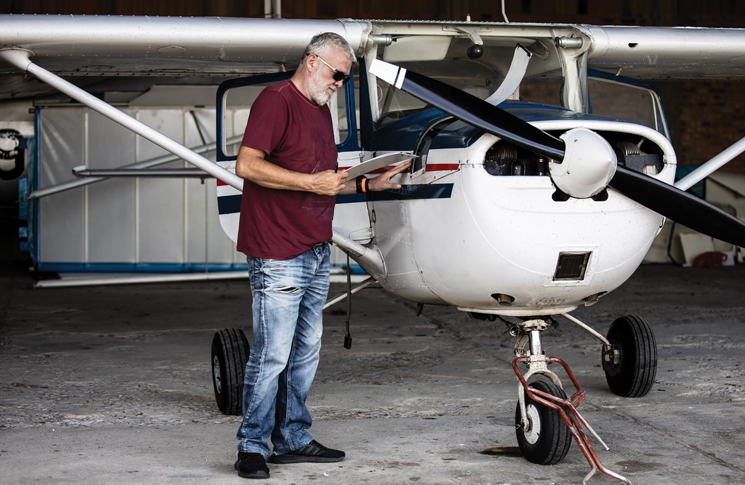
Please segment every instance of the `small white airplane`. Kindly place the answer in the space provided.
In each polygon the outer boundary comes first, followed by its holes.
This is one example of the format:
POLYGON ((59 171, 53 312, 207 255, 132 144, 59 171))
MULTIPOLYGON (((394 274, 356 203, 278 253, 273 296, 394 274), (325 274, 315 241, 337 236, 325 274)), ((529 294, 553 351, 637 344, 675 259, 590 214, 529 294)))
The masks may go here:
MULTIPOLYGON (((592 467, 584 482, 599 470, 629 484, 629 480, 603 467, 584 430, 599 438, 576 410, 585 394, 564 361, 545 354, 540 335, 560 314, 602 343, 601 359, 611 391, 621 396, 640 397, 648 393, 656 377, 657 352, 653 330, 641 316, 620 316, 604 336, 568 314, 580 306, 594 304, 632 276, 667 218, 734 245, 745 246, 745 223, 684 191, 727 162, 721 156, 675 183, 676 158, 659 98, 649 79, 728 79, 738 77, 729 60, 741 57, 745 42, 744 30, 457 22, 329 21, 255 19, 34 16, 0 16, 0 71, 10 74, 0 86, 6 98, 32 95, 47 88, 21 80, 30 75, 108 117, 217 178, 221 225, 235 239, 242 182, 234 173, 235 156, 228 155, 224 135, 217 142, 217 165, 125 114, 75 85, 86 76, 248 76, 227 81, 217 92, 218 133, 223 133, 222 114, 230 93, 290 76, 311 36, 328 30, 346 36, 360 59, 342 100, 347 138, 339 141, 339 170, 373 174, 404 160, 413 159, 411 170, 397 177, 402 190, 338 197, 333 241, 372 277, 351 293, 375 281, 387 290, 418 304, 453 305, 477 319, 505 318, 516 341, 513 368, 518 379, 517 441, 526 459, 537 464, 556 464, 565 457, 573 437, 592 467), (559 376, 547 367, 552 361, 562 365, 575 390, 568 399, 559 376)), ((240 413, 243 372, 249 345, 241 330, 224 329, 213 340, 213 381, 219 408, 226 414, 240 413)))

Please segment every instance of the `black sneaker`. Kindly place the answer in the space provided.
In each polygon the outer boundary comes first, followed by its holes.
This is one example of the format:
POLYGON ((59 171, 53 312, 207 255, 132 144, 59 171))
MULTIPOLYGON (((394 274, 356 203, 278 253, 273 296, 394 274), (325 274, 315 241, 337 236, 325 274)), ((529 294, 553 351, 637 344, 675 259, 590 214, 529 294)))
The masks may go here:
POLYGON ((239 452, 237 461, 235 463, 234 468, 237 470, 240 477, 252 479, 269 479, 269 470, 264 459, 262 454, 258 453, 249 453, 239 452))
POLYGON ((279 464, 302 463, 307 462, 324 463, 337 462, 342 461, 345 457, 344 451, 330 449, 313 440, 307 445, 302 448, 286 453, 278 455, 273 453, 268 460, 271 463, 279 464))

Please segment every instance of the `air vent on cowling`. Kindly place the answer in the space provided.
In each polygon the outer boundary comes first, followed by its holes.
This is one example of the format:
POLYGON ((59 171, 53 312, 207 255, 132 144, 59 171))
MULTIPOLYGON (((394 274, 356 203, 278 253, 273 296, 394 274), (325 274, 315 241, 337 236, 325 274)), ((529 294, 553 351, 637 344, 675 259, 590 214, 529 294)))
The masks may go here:
POLYGON ((580 253, 576 252, 560 252, 553 280, 556 281, 560 281, 583 280, 585 276, 586 271, 591 252, 584 252, 580 253))

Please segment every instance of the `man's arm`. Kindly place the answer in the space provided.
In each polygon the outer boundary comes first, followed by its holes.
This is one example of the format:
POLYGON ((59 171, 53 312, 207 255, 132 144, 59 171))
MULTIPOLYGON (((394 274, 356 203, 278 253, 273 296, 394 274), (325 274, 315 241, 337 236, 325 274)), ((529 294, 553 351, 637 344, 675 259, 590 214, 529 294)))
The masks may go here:
MULTIPOLYGON (((329 170, 311 174, 296 172, 282 168, 265 160, 267 153, 258 149, 241 146, 236 163, 236 173, 239 177, 268 188, 311 192, 323 195, 333 196, 344 192, 347 172, 338 173, 329 170)), ((354 180, 352 186, 354 190, 354 180)))
MULTIPOLYGON (((380 191, 390 189, 400 189, 402 185, 390 183, 390 179, 394 176, 402 172, 410 167, 411 162, 410 160, 400 164, 392 169, 374 178, 368 179, 368 191, 380 191)), ((356 180, 352 179, 345 182, 343 190, 339 193, 344 194, 351 194, 356 193, 356 180)))

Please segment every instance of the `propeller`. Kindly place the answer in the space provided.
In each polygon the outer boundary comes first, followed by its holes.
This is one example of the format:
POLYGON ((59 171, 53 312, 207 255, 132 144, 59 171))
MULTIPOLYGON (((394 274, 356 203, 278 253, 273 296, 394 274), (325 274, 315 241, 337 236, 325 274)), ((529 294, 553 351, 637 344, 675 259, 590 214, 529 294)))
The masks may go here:
POLYGON ((607 142, 594 132, 581 129, 568 131, 560 139, 499 108, 461 90, 431 78, 379 60, 374 60, 370 67, 370 72, 385 81, 435 107, 469 124, 552 160, 550 165, 552 179, 557 187, 572 197, 585 198, 596 194, 608 185, 632 200, 666 217, 697 231, 738 246, 745 247, 745 223, 712 205, 673 186, 617 165, 615 155, 607 142), (561 178, 568 173, 573 173, 580 179, 579 183, 561 178), (604 143, 601 164, 597 163, 598 148, 602 145, 598 139, 604 143), (571 133, 583 130, 577 137, 571 133))

